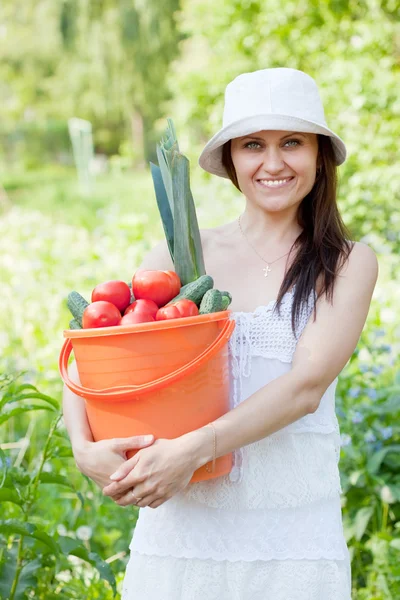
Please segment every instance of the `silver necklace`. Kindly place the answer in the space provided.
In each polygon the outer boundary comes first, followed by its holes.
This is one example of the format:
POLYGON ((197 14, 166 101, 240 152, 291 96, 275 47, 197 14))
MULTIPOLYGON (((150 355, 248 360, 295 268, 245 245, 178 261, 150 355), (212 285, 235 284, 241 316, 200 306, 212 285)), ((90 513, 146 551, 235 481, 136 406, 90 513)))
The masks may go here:
POLYGON ((250 242, 247 237, 244 233, 241 227, 241 216, 239 216, 238 221, 239 228, 241 232, 241 233, 249 245, 259 257, 260 258, 265 262, 267 266, 263 268, 264 276, 267 277, 269 272, 273 271, 272 270, 269 266, 273 264, 290 253, 290 251, 284 255, 275 260, 271 262, 265 260, 258 252, 250 242))

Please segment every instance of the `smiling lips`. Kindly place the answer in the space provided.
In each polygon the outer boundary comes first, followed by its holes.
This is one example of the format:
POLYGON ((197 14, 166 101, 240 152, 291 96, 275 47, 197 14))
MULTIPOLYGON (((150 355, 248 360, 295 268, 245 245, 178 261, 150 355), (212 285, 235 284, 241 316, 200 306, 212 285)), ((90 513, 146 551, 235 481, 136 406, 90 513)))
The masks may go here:
POLYGON ((257 180, 258 183, 264 187, 269 188, 279 188, 284 186, 288 184, 295 177, 290 177, 283 179, 273 180, 263 179, 257 180))

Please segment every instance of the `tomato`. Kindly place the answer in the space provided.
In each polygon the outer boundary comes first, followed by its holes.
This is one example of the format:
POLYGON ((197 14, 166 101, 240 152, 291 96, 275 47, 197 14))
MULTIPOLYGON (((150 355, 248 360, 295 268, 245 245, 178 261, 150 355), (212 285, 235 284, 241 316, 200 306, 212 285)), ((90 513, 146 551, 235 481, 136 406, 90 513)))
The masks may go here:
POLYGON ((178 309, 175 305, 168 305, 170 306, 165 306, 159 309, 156 315, 156 321, 172 319, 177 318, 181 318, 181 315, 178 309))
POLYGON ((91 298, 92 302, 103 301, 112 302, 122 313, 130 303, 131 293, 129 286, 125 282, 117 280, 112 280, 97 285, 93 290, 91 298))
POLYGON ((159 307, 164 306, 178 294, 180 289, 180 280, 178 285, 178 276, 172 271, 148 270, 141 270, 136 272, 132 280, 132 292, 136 300, 141 299, 153 300, 159 307))
POLYGON ((174 297, 179 294, 179 292, 181 288, 181 283, 180 279, 178 275, 175 271, 164 271, 172 280, 174 282, 174 286, 175 292, 174 297))
POLYGON ((177 307, 182 317, 198 316, 199 310, 196 304, 192 301, 188 299, 180 299, 171 305, 177 307))
POLYGON ((123 316, 120 321, 119 325, 127 325, 146 322, 154 322, 156 319, 147 312, 138 312, 140 311, 133 312, 131 311, 123 316))
POLYGON ((121 319, 121 314, 117 307, 110 302, 104 301, 95 301, 87 306, 82 315, 82 324, 84 329, 89 328, 106 327, 118 325, 121 319))
POLYGON ((126 315, 132 312, 136 314, 150 314, 154 319, 158 310, 158 306, 154 301, 145 299, 140 299, 135 301, 126 308, 124 315, 126 315))

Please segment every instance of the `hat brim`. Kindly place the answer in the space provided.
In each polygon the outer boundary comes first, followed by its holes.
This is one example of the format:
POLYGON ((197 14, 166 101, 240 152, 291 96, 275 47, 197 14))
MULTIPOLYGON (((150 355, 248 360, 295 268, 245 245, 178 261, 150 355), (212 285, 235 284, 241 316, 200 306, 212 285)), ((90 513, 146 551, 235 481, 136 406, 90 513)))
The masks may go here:
POLYGON ((291 116, 276 114, 270 115, 254 115, 250 117, 239 120, 234 123, 224 127, 211 138, 204 148, 199 157, 198 164, 205 170, 211 173, 225 178, 229 177, 222 163, 222 146, 229 140, 249 134, 265 130, 277 130, 320 134, 331 137, 337 166, 341 164, 346 160, 346 146, 339 136, 325 126, 318 123, 291 116))

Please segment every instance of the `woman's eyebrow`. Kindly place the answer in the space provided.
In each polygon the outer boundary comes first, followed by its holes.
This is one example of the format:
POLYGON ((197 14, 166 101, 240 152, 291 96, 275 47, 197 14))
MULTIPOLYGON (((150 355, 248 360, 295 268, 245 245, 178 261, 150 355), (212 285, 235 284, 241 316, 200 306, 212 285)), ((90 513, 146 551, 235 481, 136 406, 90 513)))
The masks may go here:
MULTIPOLYGON (((298 135, 301 136, 306 137, 306 135, 305 133, 297 132, 291 132, 286 134, 280 138, 282 140, 288 137, 290 137, 294 135, 298 135)), ((257 140, 264 141, 264 139, 260 137, 253 135, 248 135, 241 138, 242 140, 247 139, 252 139, 257 140)))

